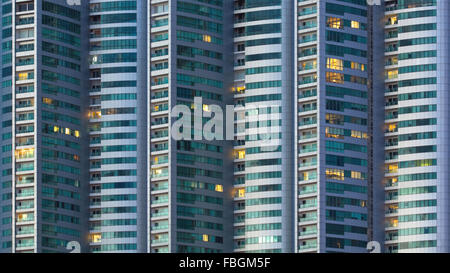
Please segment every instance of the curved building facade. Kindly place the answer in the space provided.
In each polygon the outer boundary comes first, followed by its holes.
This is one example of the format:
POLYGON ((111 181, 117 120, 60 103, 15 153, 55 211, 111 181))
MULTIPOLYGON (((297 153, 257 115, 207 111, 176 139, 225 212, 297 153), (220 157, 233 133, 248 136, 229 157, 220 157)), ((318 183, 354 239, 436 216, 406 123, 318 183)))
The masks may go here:
POLYGON ((293 170, 294 158, 291 152, 293 148, 294 122, 293 112, 294 106, 292 99, 294 95, 293 82, 293 42, 293 6, 295 1, 268 1, 240 0, 234 2, 234 84, 233 88, 236 113, 235 131, 236 135, 234 150, 234 251, 239 252, 258 252, 265 253, 292 252, 294 247, 292 238, 294 230, 294 195, 293 170))
POLYGON ((143 44, 146 26, 146 1, 90 1, 89 8, 90 39, 89 76, 89 138, 90 184, 89 235, 91 252, 141 252, 146 250, 145 233, 145 192, 147 182, 145 168, 137 168, 147 164, 142 152, 146 150, 146 120, 145 111, 146 91, 146 54, 147 50, 143 44))
POLYGON ((385 252, 448 252, 448 212, 448 188, 448 91, 448 17, 449 3, 445 1, 400 1, 386 1, 385 26, 385 178, 385 252))
POLYGON ((2 34, 2 94, 3 98, 2 141, 2 212, 9 212, 2 217, 2 252, 66 252, 66 245, 71 241, 78 241, 84 252, 86 243, 83 239, 86 232, 85 201, 84 192, 87 187, 86 178, 86 161, 83 155, 86 139, 84 132, 84 101, 86 88, 83 80, 86 72, 82 61, 86 59, 84 39, 86 26, 83 22, 86 18, 85 5, 71 7, 60 5, 60 1, 3 1, 2 6, 3 29, 2 34))
POLYGON ((150 1, 148 12, 150 27, 148 38, 149 50, 149 94, 148 129, 150 133, 148 139, 148 164, 150 172, 148 190, 148 248, 151 253, 173 252, 188 253, 215 253, 231 251, 231 213, 228 209, 230 200, 230 173, 228 169, 229 144, 220 137, 215 141, 207 141, 203 129, 214 115, 223 115, 217 111, 217 105, 223 110, 229 96, 229 79, 231 72, 231 45, 227 39, 231 34, 230 12, 231 1, 214 0, 200 1, 188 0, 179 1, 150 1), (187 109, 193 127, 182 129, 189 137, 179 140, 173 137, 172 126, 180 116, 170 111, 176 106, 187 109), (202 102, 195 102, 196 97, 202 102))
POLYGON ((368 103, 368 32, 369 26, 367 1, 326 0, 328 1, 298 1, 296 30, 297 58, 296 81, 297 85, 296 112, 298 126, 296 152, 298 157, 296 168, 298 168, 296 186, 298 197, 296 201, 297 217, 297 231, 296 250, 301 253, 308 252, 364 252, 367 244, 368 218, 367 200, 369 175, 368 156, 369 143, 368 126, 369 110, 368 103))

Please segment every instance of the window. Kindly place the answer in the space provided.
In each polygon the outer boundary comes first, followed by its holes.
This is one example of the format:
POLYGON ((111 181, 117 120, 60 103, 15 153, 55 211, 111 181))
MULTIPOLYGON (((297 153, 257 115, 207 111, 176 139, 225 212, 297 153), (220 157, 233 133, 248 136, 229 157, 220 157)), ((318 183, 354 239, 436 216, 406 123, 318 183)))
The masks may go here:
POLYGON ((354 28, 359 29, 360 27, 360 23, 357 21, 351 21, 351 27, 354 28))
POLYGON ((339 59, 331 58, 327 58, 327 67, 328 69, 339 70, 343 70, 343 61, 339 59))

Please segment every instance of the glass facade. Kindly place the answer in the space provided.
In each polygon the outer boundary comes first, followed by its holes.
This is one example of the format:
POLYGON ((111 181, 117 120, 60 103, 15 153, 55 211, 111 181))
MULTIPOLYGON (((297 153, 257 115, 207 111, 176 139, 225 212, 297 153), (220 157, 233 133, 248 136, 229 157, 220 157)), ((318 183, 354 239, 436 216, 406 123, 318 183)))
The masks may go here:
POLYGON ((292 178, 293 155, 285 152, 292 149, 292 136, 293 118, 288 114, 293 112, 292 96, 293 78, 289 72, 293 67, 292 57, 293 53, 293 36, 287 35, 292 30, 293 16, 288 8, 290 1, 263 1, 243 0, 234 2, 234 84, 232 88, 235 108, 235 136, 233 156, 234 160, 234 176, 232 193, 234 200, 234 251, 239 252, 252 252, 271 253, 290 252, 293 248, 293 242, 289 239, 293 232, 293 199, 289 194, 293 191, 292 178))
POLYGON ((149 53, 149 71, 148 126, 149 135, 148 156, 149 175, 148 200, 148 251, 152 253, 179 252, 218 253, 231 250, 227 239, 230 235, 231 222, 226 208, 230 199, 227 195, 229 189, 226 157, 229 152, 228 143, 224 141, 205 141, 208 136, 196 137, 211 120, 212 112, 216 110, 213 105, 218 105, 224 110, 228 77, 231 67, 228 62, 226 38, 229 34, 225 27, 228 23, 225 11, 229 9, 230 1, 150 1, 149 12, 150 28, 148 37, 149 53), (172 116, 171 110, 175 105, 182 106, 193 114, 193 128, 182 130, 190 130, 188 139, 176 140, 171 137, 173 124, 179 116, 172 116), (201 98, 201 102, 195 102, 194 97, 201 98))
POLYGON ((2 87, 3 104, 2 129, 2 228, 2 251, 25 252, 60 252, 71 241, 82 241, 86 226, 84 213, 85 209, 82 192, 87 185, 83 168, 85 163, 84 150, 83 94, 84 90, 83 59, 86 52, 81 42, 81 37, 85 34, 82 25, 82 6, 72 8, 62 5, 57 1, 3 1, 2 6, 3 31, 2 40, 2 87))
POLYGON ((298 130, 297 135, 298 175, 297 200, 298 244, 297 251, 302 252, 364 252, 367 244, 368 142, 368 37, 367 1, 298 1, 297 43, 297 73, 297 96, 298 130))
POLYGON ((81 1, 81 5, 70 5, 66 1, 2 0, 1 5, 1 105, 0 252, 68 252, 68 242, 79 242, 82 252, 218 253, 343 252, 365 252, 369 241, 378 241, 385 252, 450 252, 448 226, 449 196, 448 175, 448 78, 448 1, 426 0, 387 0, 380 5, 369 6, 366 0, 112 0, 81 1), (187 120, 188 127, 179 127, 180 120, 187 120))
POLYGON ((441 96, 438 86, 438 57, 437 30, 442 21, 438 20, 437 1, 418 1, 413 5, 408 5, 407 1, 388 1, 386 5, 385 22, 385 165, 384 185, 385 189, 385 229, 386 251, 390 253, 414 251, 432 252, 437 250, 437 241, 438 223, 441 217, 438 213, 438 206, 442 206, 437 193, 443 178, 438 171, 440 162, 438 151, 441 147, 439 139, 447 134, 438 130, 443 117, 439 114, 440 106, 438 101, 441 96))

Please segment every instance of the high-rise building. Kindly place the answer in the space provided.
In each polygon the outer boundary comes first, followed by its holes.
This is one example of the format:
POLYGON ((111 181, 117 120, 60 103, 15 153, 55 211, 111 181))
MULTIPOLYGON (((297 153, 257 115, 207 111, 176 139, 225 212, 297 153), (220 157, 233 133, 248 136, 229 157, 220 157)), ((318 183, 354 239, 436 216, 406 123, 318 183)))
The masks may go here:
POLYGON ((85 5, 73 7, 54 1, 2 1, 2 8, 2 123, 2 172, 1 181, 2 195, 1 252, 51 252, 65 250, 68 242, 79 241, 84 247, 87 228, 86 205, 87 173, 86 140, 85 129, 86 125, 85 112, 86 69, 84 62, 87 57, 86 42, 85 38, 87 26, 84 22, 87 14, 83 10, 85 5))
POLYGON ((68 242, 78 242, 83 252, 215 253, 226 252, 276 253, 281 252, 367 252, 367 242, 376 241, 385 252, 449 252, 448 223, 449 202, 448 169, 448 62, 448 18, 450 2, 434 0, 290 0, 117 0, 65 1, 3 0, 1 6, 1 105, 0 252, 67 252, 68 242))
POLYGON ((149 1, 148 14, 149 21, 148 44, 148 72, 149 76, 148 105, 148 151, 147 155, 149 173, 148 184, 148 251, 152 253, 171 252, 193 252, 208 253, 231 252, 232 224, 229 192, 232 178, 232 173, 228 166, 231 158, 230 143, 222 140, 207 141, 208 135, 201 136, 203 125, 207 123, 215 105, 225 108, 232 79, 231 19, 232 1, 213 0, 185 1, 149 1), (172 124, 179 116, 172 116, 170 110, 176 106, 182 106, 189 113, 182 118, 188 118, 192 124, 191 128, 182 128, 187 138, 180 140, 173 139, 172 124), (202 102, 193 103, 195 97, 201 98, 202 102))
POLYGON ((368 155, 369 140, 368 135, 368 55, 368 35, 369 31, 368 8, 366 1, 352 1, 336 0, 334 1, 299 1, 297 10, 296 49, 296 96, 291 98, 296 101, 296 119, 298 123, 296 154, 297 158, 296 205, 298 212, 296 216, 296 244, 298 252, 364 252, 368 241, 367 209, 369 172, 368 155))
POLYGON ((234 2, 234 85, 232 89, 236 108, 236 122, 235 127, 236 139, 234 145, 234 183, 233 188, 234 206, 234 251, 239 252, 263 252, 270 253, 294 251, 294 221, 295 217, 294 194, 294 138, 294 38, 293 34, 294 16, 292 1, 240 0, 234 2))
POLYGON ((386 1, 384 42, 385 46, 384 66, 385 70, 385 177, 383 183, 385 190, 385 252, 450 252, 448 217, 449 212, 448 155, 449 124, 448 67, 449 60, 448 43, 448 26, 449 2, 432 0, 414 1, 398 0, 400 1, 386 1))
POLYGON ((147 186, 146 151, 146 140, 147 120, 146 111, 147 62, 146 57, 147 1, 89 1, 89 113, 89 125, 87 133, 89 137, 89 210, 90 252, 146 252, 146 190, 147 186))

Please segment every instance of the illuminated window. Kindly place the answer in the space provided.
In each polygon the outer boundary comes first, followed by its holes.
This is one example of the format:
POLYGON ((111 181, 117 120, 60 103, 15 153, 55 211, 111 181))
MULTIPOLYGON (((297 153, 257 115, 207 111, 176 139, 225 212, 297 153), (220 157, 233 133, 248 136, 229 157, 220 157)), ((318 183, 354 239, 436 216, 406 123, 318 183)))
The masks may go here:
POLYGON ((215 187, 215 191, 218 192, 223 192, 223 185, 217 184, 215 187))
POLYGON ((237 194, 238 192, 237 196, 240 198, 246 197, 245 196, 245 189, 241 188, 243 189, 238 189, 237 194))
POLYGON ((328 27, 338 29, 342 29, 343 27, 343 19, 339 18, 332 17, 328 17, 327 20, 327 25, 328 27))
POLYGON ((342 125, 344 122, 344 116, 335 114, 326 114, 326 122, 330 124, 342 125))
POLYGON ((386 187, 391 187, 395 186, 398 182, 398 178, 397 177, 393 177, 388 179, 387 180, 385 184, 386 184, 386 187))
POLYGON ((388 25, 392 25, 397 24, 398 20, 397 16, 393 16, 388 18, 387 17, 387 21, 386 24, 388 25))
POLYGON ((326 72, 326 81, 328 82, 342 84, 344 83, 344 74, 333 72, 326 72))
POLYGON ((92 234, 91 237, 91 242, 94 243, 100 243, 102 239, 102 235, 100 234, 92 234))
POLYGON ((331 58, 327 58, 327 67, 328 69, 339 70, 343 70, 343 61, 339 59, 331 58))
POLYGON ((343 170, 335 169, 326 169, 326 176, 328 179, 341 180, 341 181, 344 180, 344 172, 343 170))
POLYGON ((81 137, 80 136, 80 132, 77 130, 74 131, 74 136, 77 138, 81 137))
POLYGON ((386 75, 388 79, 394 79, 398 78, 398 69, 394 69, 396 70, 391 70, 387 71, 386 75))
POLYGON ((357 21, 351 21, 351 27, 354 28, 359 29, 360 27, 360 23, 357 21))
POLYGON ((101 118, 101 111, 89 111, 88 116, 89 118, 96 119, 101 118))
POLYGON ((16 159, 19 159, 30 158, 34 157, 34 153, 35 149, 34 148, 31 148, 27 149, 23 149, 17 150, 15 151, 15 155, 16 159))
POLYGON ((357 179, 361 180, 365 178, 364 177, 363 173, 355 171, 351 171, 351 178, 353 179, 357 179))
POLYGON ((53 100, 49 98, 45 98, 44 96, 43 101, 43 103, 50 105, 53 103, 53 100))
POLYGON ((351 62, 351 69, 359 70, 364 71, 365 71, 365 66, 366 65, 355 62, 351 62))
POLYGON ((232 92, 239 93, 244 93, 246 88, 244 87, 246 86, 240 86, 236 87, 232 87, 232 92))
POLYGON ((386 129, 388 133, 395 132, 397 131, 397 124, 395 123, 391 123, 393 124, 388 124, 386 129))
POLYGON ((203 107, 203 111, 208 112, 212 111, 211 110, 209 105, 204 104, 203 107))
POLYGON ((58 126, 54 126, 54 131, 55 133, 59 132, 59 127, 58 126))
POLYGON ((71 129, 69 128, 65 128, 65 134, 67 135, 71 135, 71 129))
POLYGON ((387 165, 386 169, 388 173, 396 173, 398 170, 398 164, 389 164, 391 165, 387 165))
POLYGON ((399 223, 398 219, 391 219, 390 222, 390 226, 393 227, 397 227, 398 225, 398 221, 399 223))
POLYGON ((212 40, 210 35, 203 35, 203 41, 208 43, 212 42, 210 41, 212 40))
POLYGON ((207 234, 203 234, 202 238, 204 242, 208 242, 209 240, 209 236, 207 234))
POLYGON ((362 139, 366 139, 368 138, 367 133, 359 131, 352 130, 351 133, 351 137, 356 138, 362 139))

